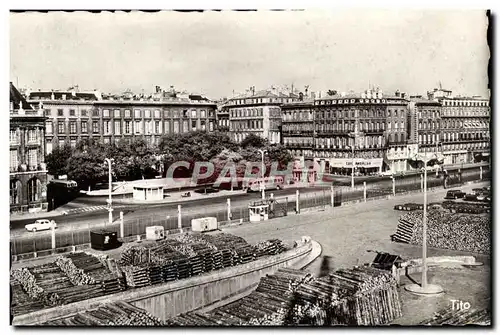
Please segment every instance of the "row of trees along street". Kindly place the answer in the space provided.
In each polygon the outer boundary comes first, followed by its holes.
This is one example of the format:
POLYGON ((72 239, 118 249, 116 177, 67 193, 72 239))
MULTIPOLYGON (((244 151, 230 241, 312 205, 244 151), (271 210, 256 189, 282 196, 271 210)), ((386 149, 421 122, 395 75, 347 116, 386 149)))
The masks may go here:
POLYGON ((213 162, 215 171, 211 178, 200 180, 198 184, 214 182, 227 162, 235 163, 237 175, 243 176, 247 162, 261 162, 261 155, 259 149, 267 151, 265 155, 265 165, 268 172, 272 162, 278 162, 280 169, 285 169, 287 165, 293 158, 290 154, 281 144, 270 144, 267 140, 253 134, 248 136, 239 144, 234 142, 225 133, 196 131, 182 134, 170 134, 162 136, 156 145, 148 144, 144 138, 140 137, 133 138, 128 141, 123 139, 116 143, 104 143, 91 139, 85 139, 78 142, 74 148, 68 145, 57 147, 46 157, 48 173, 55 176, 67 175, 68 179, 76 181, 80 189, 95 188, 97 184, 107 182, 108 170, 105 158, 113 158, 113 181, 127 181, 154 178, 158 176, 165 176, 170 165, 179 161, 186 161, 190 163, 190 169, 177 168, 174 178, 191 177, 195 162, 213 162))

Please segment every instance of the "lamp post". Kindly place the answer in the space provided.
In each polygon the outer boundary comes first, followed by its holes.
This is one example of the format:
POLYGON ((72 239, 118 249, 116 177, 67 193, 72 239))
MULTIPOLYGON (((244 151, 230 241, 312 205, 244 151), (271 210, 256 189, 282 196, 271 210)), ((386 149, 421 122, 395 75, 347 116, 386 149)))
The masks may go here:
MULTIPOLYGON (((423 233, 422 246, 422 280, 421 285, 415 284, 410 284, 404 287, 406 290, 412 293, 419 295, 426 295, 424 296, 440 294, 444 291, 441 286, 433 284, 429 284, 427 278, 427 220, 427 166, 430 160, 426 155, 419 155, 415 160, 423 161, 424 165, 424 180, 423 182, 424 190, 423 217, 422 222, 423 226, 422 235, 423 233)), ((437 154, 436 157, 437 160, 437 154)))
POLYGON ((112 165, 113 159, 105 158, 105 160, 108 164, 109 186, 109 196, 108 203, 109 219, 108 219, 110 226, 112 223, 113 219, 112 210, 113 212, 112 205, 112 165))
POLYGON ((264 154, 268 151, 259 149, 258 152, 262 153, 261 154, 261 177, 264 178, 265 173, 264 156, 264 154))
POLYGON ((354 181, 355 161, 355 152, 356 140, 360 137, 364 135, 364 133, 358 131, 357 124, 354 132, 349 133, 349 136, 354 139, 352 147, 352 164, 351 183, 351 187, 354 188, 354 181))
POLYGON ((261 153, 261 159, 262 157, 261 164, 261 175, 262 179, 260 183, 261 190, 261 194, 263 201, 265 198, 265 187, 263 179, 264 179, 265 174, 264 155, 264 154, 268 151, 259 149, 258 151, 261 153))

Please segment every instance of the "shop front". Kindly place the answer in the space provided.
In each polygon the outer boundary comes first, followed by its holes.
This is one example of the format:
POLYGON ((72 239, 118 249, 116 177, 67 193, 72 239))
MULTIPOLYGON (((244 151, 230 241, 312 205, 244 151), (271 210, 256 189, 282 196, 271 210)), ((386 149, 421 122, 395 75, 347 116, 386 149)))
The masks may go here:
MULTIPOLYGON (((369 159, 361 158, 355 158, 354 161, 355 175, 366 176, 379 174, 382 170, 383 158, 373 158, 369 159)), ((335 175, 339 175, 350 176, 352 172, 353 163, 353 159, 339 158, 332 158, 327 161, 329 161, 330 173, 335 175)))

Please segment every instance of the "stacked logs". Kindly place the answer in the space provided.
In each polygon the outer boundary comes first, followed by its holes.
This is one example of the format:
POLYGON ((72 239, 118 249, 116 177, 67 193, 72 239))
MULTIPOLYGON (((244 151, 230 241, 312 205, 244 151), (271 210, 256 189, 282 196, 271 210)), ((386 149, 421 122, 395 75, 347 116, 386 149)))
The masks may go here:
POLYGON ((59 296, 55 293, 50 292, 46 292, 37 282, 35 276, 26 268, 21 268, 19 269, 14 269, 11 271, 11 275, 21 286, 24 292, 28 295, 30 299, 37 300, 41 301, 45 306, 51 306, 55 305, 59 303, 59 296))
MULTIPOLYGON (((490 254, 490 238, 491 234, 490 219, 489 215, 477 215, 458 213, 448 213, 436 210, 432 210, 428 212, 427 221, 427 242, 429 247, 457 250, 483 254, 490 254)), ((396 233, 391 237, 394 241, 418 245, 422 245, 422 211, 405 213, 400 218, 398 227, 396 233)))
POLYGON ((420 325, 428 326, 447 325, 459 326, 468 325, 491 325, 491 312, 487 309, 473 309, 458 309, 460 310, 446 309, 441 311, 437 313, 431 318, 420 323, 420 325))
POLYGON ((401 309, 396 282, 390 272, 364 266, 358 268, 339 270, 325 277, 319 278, 307 283, 302 284, 296 291, 295 304, 292 309, 290 323, 295 324, 326 325, 365 325, 369 326, 387 324, 401 316, 401 309))
POLYGON ((260 257, 268 255, 275 255, 281 253, 285 251, 285 247, 282 242, 281 240, 275 239, 271 239, 269 240, 260 242, 254 246, 255 250, 256 257, 260 257))
POLYGON ((311 279, 311 275, 305 272, 289 269, 281 269, 274 275, 269 275, 261 279, 256 290, 246 297, 237 301, 215 309, 205 314, 195 313, 197 312, 180 315, 166 322, 167 325, 176 326, 204 326, 227 325, 282 325, 287 316, 286 312, 293 299, 293 291, 302 283, 311 279))
POLYGON ((72 260, 64 256, 60 256, 56 259, 55 263, 66 275, 69 279, 73 285, 78 286, 82 285, 95 284, 95 280, 84 272, 81 268, 76 267, 72 260))
POLYGON ((448 210, 453 213, 461 213, 478 214, 489 213, 491 209, 489 204, 475 203, 462 203, 450 201, 446 201, 442 203, 442 207, 448 210))
POLYGON ((22 286, 19 281, 18 281, 11 276, 10 284, 11 286, 11 314, 15 316, 27 313, 46 308, 45 304, 40 300, 34 300, 24 291, 22 286))
POLYGON ((67 256, 77 268, 84 272, 84 274, 90 278, 89 284, 95 284, 100 286, 105 294, 110 294, 125 290, 126 286, 125 279, 120 269, 119 270, 115 263, 108 259, 84 252, 79 252, 75 253, 72 253, 67 256))
POLYGON ((47 326, 162 326, 163 322, 149 313, 126 302, 117 302, 115 303, 107 304, 95 310, 83 312, 68 318, 53 320, 42 325, 47 326))

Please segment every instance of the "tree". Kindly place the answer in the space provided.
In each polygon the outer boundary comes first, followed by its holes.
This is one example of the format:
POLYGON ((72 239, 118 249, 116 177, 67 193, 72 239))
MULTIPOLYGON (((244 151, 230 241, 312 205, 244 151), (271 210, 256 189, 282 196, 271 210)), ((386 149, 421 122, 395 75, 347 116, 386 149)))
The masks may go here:
POLYGON ((331 89, 327 91, 327 95, 330 96, 338 95, 337 94, 337 90, 331 90, 331 89))
POLYGON ((71 157, 68 162, 67 168, 68 170, 68 178, 76 181, 81 189, 85 189, 89 186, 94 187, 99 182, 103 181, 107 175, 108 171, 104 161, 103 153, 99 147, 90 147, 83 151, 76 151, 71 157))
POLYGON ((251 147, 258 148, 262 148, 268 144, 267 140, 261 137, 254 134, 250 134, 242 140, 240 144, 241 148, 246 148, 251 147))
POLYGON ((46 157, 45 161, 47 165, 48 173, 55 176, 63 175, 67 175, 68 173, 67 165, 70 158, 72 156, 73 150, 71 146, 67 145, 57 147, 46 157))

